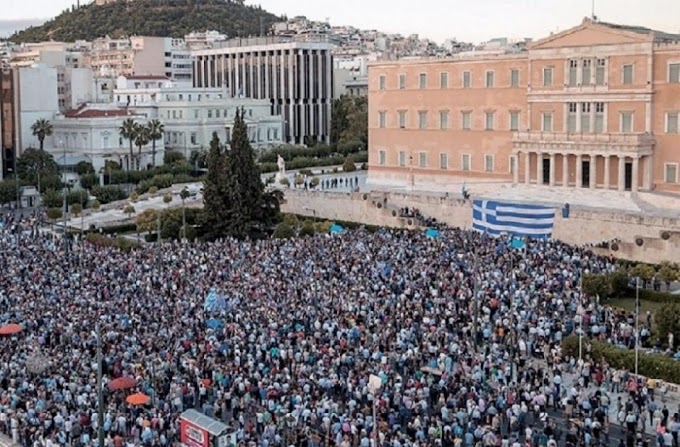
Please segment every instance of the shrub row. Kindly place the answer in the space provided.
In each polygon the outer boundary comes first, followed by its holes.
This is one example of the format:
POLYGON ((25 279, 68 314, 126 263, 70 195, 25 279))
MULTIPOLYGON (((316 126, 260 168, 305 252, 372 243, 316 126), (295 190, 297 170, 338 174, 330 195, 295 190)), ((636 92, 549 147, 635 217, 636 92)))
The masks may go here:
MULTIPOLYGON (((303 169, 317 167, 342 165, 346 162, 346 157, 338 155, 325 158, 320 158, 298 157, 289 162, 286 163, 286 169, 291 170, 303 169)), ((265 162, 259 164, 261 173, 269 173, 278 171, 278 165, 274 162, 265 162)), ((366 151, 356 152, 352 157, 355 163, 364 163, 368 161, 368 154, 366 151)))
POLYGON ((325 158, 337 155, 347 156, 358 152, 365 148, 361 142, 357 141, 333 145, 327 145, 322 143, 311 147, 286 145, 280 146, 271 150, 266 151, 261 154, 258 161, 262 163, 276 163, 279 155, 287 162, 291 162, 297 158, 325 158))
MULTIPOLYGON (((640 375, 657 379, 676 384, 680 383, 680 362, 668 357, 656 354, 639 355, 638 362, 638 370, 640 375)), ((598 361, 603 357, 611 367, 618 369, 627 369, 630 371, 635 371, 635 354, 634 350, 618 348, 607 343, 597 340, 589 340, 591 344, 591 356, 593 360, 598 361)), ((563 354, 569 356, 578 357, 578 336, 569 336, 563 340, 562 345, 563 354)), ((584 339, 583 344, 587 343, 584 339)))
POLYGON ((130 240, 123 237, 113 238, 105 235, 94 233, 89 233, 86 237, 86 241, 92 244, 103 247, 114 247, 126 252, 139 248, 140 244, 130 240))

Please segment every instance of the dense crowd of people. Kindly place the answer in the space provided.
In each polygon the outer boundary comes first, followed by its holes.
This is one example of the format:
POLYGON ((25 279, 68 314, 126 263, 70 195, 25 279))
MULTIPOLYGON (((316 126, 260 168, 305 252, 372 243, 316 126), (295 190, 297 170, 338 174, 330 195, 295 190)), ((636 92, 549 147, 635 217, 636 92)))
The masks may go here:
POLYGON ((0 317, 3 323, 20 323, 22 332, 0 338, 0 430, 22 446, 96 446, 98 427, 97 346, 100 339, 104 384, 124 375, 138 381, 135 389, 118 391, 104 387, 104 429, 106 446, 167 446, 179 443, 179 415, 192 407, 232 427, 240 446, 376 446, 403 447, 444 446, 467 447, 539 447, 616 445, 610 437, 609 410, 623 411, 624 432, 617 445, 632 447, 650 442, 642 433, 644 420, 655 425, 663 446, 677 446, 678 420, 677 403, 662 403, 663 394, 657 391, 655 408, 650 403, 656 385, 638 382, 627 372, 614 372, 600 359, 589 359, 587 342, 583 360, 563 357, 559 346, 563 338, 577 330, 575 315, 584 316, 579 326, 591 336, 629 344, 628 318, 612 313, 578 292, 580 274, 611 271, 614 261, 556 242, 530 242, 524 250, 512 249, 509 239, 445 228, 435 237, 412 231, 381 229, 373 233, 363 230, 285 240, 183 244, 163 243, 161 265, 153 248, 126 252, 75 241, 67 252, 61 238, 42 232, 33 219, 19 222, 7 217, 0 231, 0 317), (207 312, 203 305, 212 288, 224 298, 224 312, 207 312), (130 406, 125 398, 135 391, 152 396, 148 405, 130 406), (371 375, 380 378, 380 389, 372 388, 371 375), (567 418, 555 417, 555 409, 563 411, 567 418))

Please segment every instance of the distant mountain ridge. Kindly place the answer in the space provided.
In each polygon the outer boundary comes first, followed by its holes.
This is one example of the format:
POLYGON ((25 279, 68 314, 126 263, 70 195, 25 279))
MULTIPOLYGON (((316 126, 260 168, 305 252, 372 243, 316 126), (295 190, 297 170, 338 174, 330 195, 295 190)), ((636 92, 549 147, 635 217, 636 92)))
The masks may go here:
POLYGON ((32 26, 37 26, 42 24, 47 20, 43 19, 39 19, 27 19, 5 20, 0 20, 0 38, 6 38, 18 31, 26 28, 32 26))
POLYGON ((39 26, 33 26, 12 35, 9 39, 17 44, 23 42, 93 40, 107 35, 116 38, 135 35, 181 38, 193 31, 216 30, 231 37, 259 35, 263 31, 269 30, 274 22, 279 21, 279 17, 264 10, 260 6, 245 6, 242 0, 136 0, 132 2, 116 2, 99 6, 94 3, 75 9, 65 11, 56 17, 39 26))

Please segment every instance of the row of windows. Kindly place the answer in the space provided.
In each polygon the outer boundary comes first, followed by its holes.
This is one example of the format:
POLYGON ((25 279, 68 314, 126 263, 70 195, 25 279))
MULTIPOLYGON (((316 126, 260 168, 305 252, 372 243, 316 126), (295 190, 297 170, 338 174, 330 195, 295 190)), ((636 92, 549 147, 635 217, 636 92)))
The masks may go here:
MULTIPOLYGON (((679 181, 678 176, 679 170, 678 163, 664 163, 664 182, 675 184, 679 181)), ((459 167, 460 171, 471 171, 472 154, 462 154, 459 167)), ((494 172, 495 166, 495 156, 487 153, 484 157, 484 171, 490 173, 494 172)), ((446 170, 450 168, 449 163, 449 155, 446 153, 439 153, 439 169, 446 170)), ((426 168, 429 166, 428 153, 421 151, 418 155, 418 168, 426 168)), ((407 159, 405 150, 398 153, 397 162, 398 166, 403 167, 407 166, 406 161, 407 159)), ((381 167, 387 165, 387 154, 385 150, 381 150, 377 153, 379 158, 378 162, 381 167)), ((516 162, 516 156, 510 156, 508 165, 510 174, 514 173, 516 162)), ((409 165, 412 166, 414 160, 409 155, 409 165)))
MULTIPOLYGON (((228 118, 228 110, 223 111, 219 109, 205 109, 206 110, 207 119, 211 119, 228 118)), ((167 110, 166 117, 168 119, 183 119, 183 110, 179 109, 180 110, 167 110)), ((201 118, 201 110, 205 110, 203 109, 194 109, 193 111, 194 119, 198 119, 201 118)), ((252 108, 247 110, 249 117, 252 117, 252 108)))
MULTIPOLYGON (((249 128, 250 142, 279 141, 279 128, 266 128, 266 138, 262 127, 257 129, 249 128)), ((165 138, 164 140, 166 145, 186 145, 186 134, 181 132, 165 132, 165 138)), ((199 144, 197 132, 191 132, 189 140, 191 145, 197 145, 199 144)), ((226 128, 227 136, 227 140, 230 139, 230 128, 226 128)))
MULTIPOLYGON (((439 111, 438 129, 446 130, 450 129, 450 114, 448 110, 439 111)), ((508 118, 509 130, 518 132, 520 123, 520 111, 511 111, 508 118)), ((461 111, 461 130, 472 130, 472 123, 473 111, 461 111)), ((484 130, 496 130, 496 112, 485 112, 485 125, 484 130)), ((428 111, 418 111, 418 129, 428 129, 428 111)), ((407 110, 401 110, 397 112, 398 127, 402 129, 407 128, 407 110)), ((387 111, 379 111, 378 124, 380 128, 387 128, 387 111)))
MULTIPOLYGON (((606 104, 601 102, 593 103, 567 103, 566 131, 570 133, 604 133, 608 131, 605 116, 606 104)), ((632 133, 634 129, 634 111, 620 111, 619 116, 619 133, 632 133)), ((680 112, 666 112, 665 129, 666 133, 676 134, 680 132, 680 112)), ((554 112, 541 112, 541 131, 546 132, 556 132, 554 124, 554 112)), ((518 131, 520 124, 520 111, 510 111, 508 118, 508 131, 518 131)), ((484 112, 484 130, 498 130, 496 126, 496 112, 484 112)), ((472 111, 461 111, 460 130, 472 130, 472 111)), ((439 116, 438 129, 443 130, 451 129, 450 124, 450 114, 448 110, 441 110, 439 116)), ((418 111, 418 129, 429 129, 429 111, 418 111)), ((405 130, 408 126, 406 110, 399 110, 397 114, 398 127, 405 130)), ((387 128, 387 111, 379 111, 378 122, 378 128, 387 128)))
MULTIPOLYGON (((568 66, 568 86, 573 87, 584 85, 605 86, 607 81, 607 59, 572 59, 567 62, 568 66)), ((624 64, 621 68, 621 83, 625 85, 634 84, 634 64, 624 64)), ((680 63, 670 63, 668 67, 668 83, 680 83, 680 63)), ((546 87, 553 87, 554 72, 555 66, 544 66, 542 72, 542 84, 546 87)), ((473 88, 472 71, 464 71, 461 76, 460 85, 464 88, 473 88)), ((486 70, 483 84, 487 88, 492 88, 496 86, 494 70, 486 70)), ((520 70, 514 67, 510 72, 510 87, 520 87, 520 70)), ((449 72, 440 72, 439 77, 439 89, 449 89, 449 72)), ((427 89, 429 85, 427 73, 419 73, 418 78, 419 89, 427 89)), ((406 74, 402 73, 398 75, 398 88, 402 90, 406 89, 407 81, 406 74)), ((379 75, 379 90, 385 90, 387 81, 385 75, 379 75)))
MULTIPOLYGON (((472 163, 472 154, 462 154, 459 169, 462 171, 470 171, 472 163)), ((495 156, 487 153, 484 157, 484 168, 485 172, 494 172, 495 160, 495 156)), ((418 152, 417 167, 425 168, 429 167, 428 152, 418 152)), ((449 169, 449 155, 446 153, 439 153, 439 169, 449 169)), ((401 167, 407 167, 407 157, 405 151, 399 151, 396 162, 401 167)), ((378 151, 379 160, 378 161, 379 165, 384 166, 387 164, 387 154, 385 150, 378 151)), ((517 159, 511 155, 509 165, 510 173, 514 172, 514 167, 517 159)), ((409 155, 408 160, 409 166, 413 166, 414 162, 413 157, 409 155)))
MULTIPOLYGON (((510 71, 510 87, 520 87, 520 70, 513 67, 510 71)), ((494 88, 496 83, 494 70, 487 70, 485 73, 485 80, 484 84, 486 88, 494 88)), ((466 71, 462 73, 461 84, 463 88, 472 88, 473 84, 472 79, 472 71, 466 71)), ((439 78, 439 89, 445 89, 449 88, 449 72, 441 72, 439 78)), ((419 82, 419 88, 424 89, 428 88, 428 75, 425 73, 420 73, 418 78, 419 82)), ((398 88, 402 90, 406 89, 406 74, 398 74, 398 88)), ((386 90, 386 75, 381 75, 379 79, 379 90, 386 90)))

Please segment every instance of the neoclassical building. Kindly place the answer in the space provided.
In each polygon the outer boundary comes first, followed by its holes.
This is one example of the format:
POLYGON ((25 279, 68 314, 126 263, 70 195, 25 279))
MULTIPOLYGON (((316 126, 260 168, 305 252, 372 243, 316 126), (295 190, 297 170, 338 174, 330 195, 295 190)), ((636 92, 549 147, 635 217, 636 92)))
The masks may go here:
POLYGON ((376 185, 401 186, 415 183, 442 186, 461 178, 493 180, 574 188, 594 188, 627 191, 656 190, 680 193, 680 36, 640 27, 617 25, 586 18, 579 26, 531 43, 526 50, 489 55, 467 55, 453 58, 379 62, 369 66, 369 182, 376 185))

